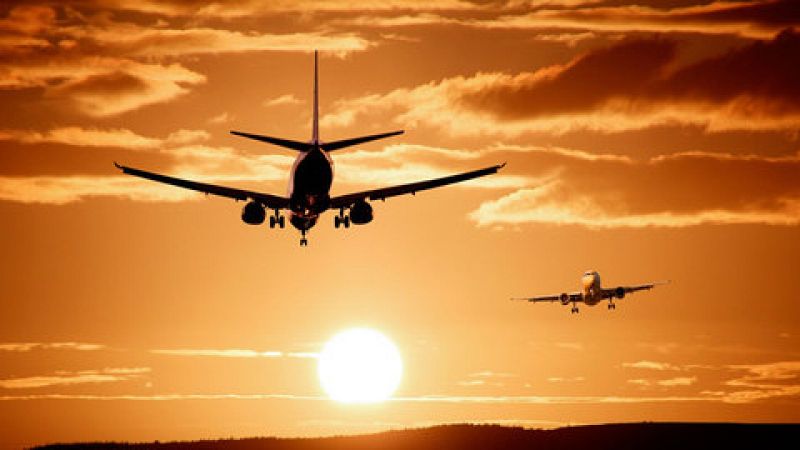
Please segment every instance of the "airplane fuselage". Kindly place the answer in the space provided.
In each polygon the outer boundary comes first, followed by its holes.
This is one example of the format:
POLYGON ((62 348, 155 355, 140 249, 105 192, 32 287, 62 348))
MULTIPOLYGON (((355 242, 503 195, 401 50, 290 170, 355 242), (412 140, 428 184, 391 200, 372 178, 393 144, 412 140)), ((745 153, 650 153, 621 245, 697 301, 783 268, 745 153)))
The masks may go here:
POLYGON ((319 145, 315 145, 313 149, 306 152, 299 153, 292 167, 288 185, 288 196, 290 200, 290 223, 299 230, 306 231, 314 226, 320 214, 328 209, 330 201, 330 189, 333 181, 334 171, 334 164, 328 153, 321 149, 319 145))
POLYGON ((586 305, 593 306, 603 300, 603 291, 601 285, 601 280, 598 272, 594 271, 585 272, 581 279, 583 300, 586 305))

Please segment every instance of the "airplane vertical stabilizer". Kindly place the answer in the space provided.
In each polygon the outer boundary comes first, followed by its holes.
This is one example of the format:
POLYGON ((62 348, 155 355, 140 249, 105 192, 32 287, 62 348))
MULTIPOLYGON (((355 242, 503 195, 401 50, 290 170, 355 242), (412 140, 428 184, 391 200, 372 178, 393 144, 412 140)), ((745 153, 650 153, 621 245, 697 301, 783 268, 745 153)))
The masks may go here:
POLYGON ((313 113, 312 136, 312 144, 319 144, 319 114, 318 91, 318 52, 319 51, 315 50, 314 55, 314 78, 313 101, 313 113))

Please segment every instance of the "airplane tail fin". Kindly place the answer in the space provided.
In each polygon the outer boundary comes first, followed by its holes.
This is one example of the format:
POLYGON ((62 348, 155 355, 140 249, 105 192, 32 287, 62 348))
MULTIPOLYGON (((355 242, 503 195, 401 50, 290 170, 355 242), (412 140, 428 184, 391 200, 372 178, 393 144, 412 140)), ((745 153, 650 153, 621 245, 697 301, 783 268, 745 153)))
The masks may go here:
POLYGON ((312 143, 319 144, 319 114, 318 91, 318 52, 316 49, 314 52, 314 77, 313 100, 313 112, 312 135, 312 143))
POLYGON ((404 133, 403 130, 394 131, 390 132, 363 136, 325 143, 319 141, 319 106, 318 73, 318 51, 314 50, 314 72, 312 126, 312 138, 311 142, 302 142, 269 136, 248 133, 237 131, 230 131, 230 133, 239 136, 303 152, 307 152, 318 146, 328 152, 356 145, 375 140, 386 138, 404 133))

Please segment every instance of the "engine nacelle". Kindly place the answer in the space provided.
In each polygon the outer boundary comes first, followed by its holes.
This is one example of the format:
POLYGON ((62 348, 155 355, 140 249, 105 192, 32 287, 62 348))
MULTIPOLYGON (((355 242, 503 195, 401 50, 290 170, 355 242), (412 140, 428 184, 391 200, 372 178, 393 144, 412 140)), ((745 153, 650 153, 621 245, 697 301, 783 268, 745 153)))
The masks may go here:
POLYGON ((562 305, 568 305, 570 302, 570 295, 566 293, 562 293, 559 297, 559 299, 562 305))
POLYGON ((249 202, 243 208, 241 217, 243 222, 252 225, 259 225, 263 223, 266 216, 266 212, 264 207, 260 204, 256 202, 249 202))
POLYGON ((352 223, 360 225, 370 223, 373 219, 373 210, 370 204, 363 200, 360 200, 353 205, 350 210, 349 216, 352 223))
POLYGON ((625 295, 625 290, 623 287, 619 287, 614 290, 614 296, 619 299, 623 299, 625 295))

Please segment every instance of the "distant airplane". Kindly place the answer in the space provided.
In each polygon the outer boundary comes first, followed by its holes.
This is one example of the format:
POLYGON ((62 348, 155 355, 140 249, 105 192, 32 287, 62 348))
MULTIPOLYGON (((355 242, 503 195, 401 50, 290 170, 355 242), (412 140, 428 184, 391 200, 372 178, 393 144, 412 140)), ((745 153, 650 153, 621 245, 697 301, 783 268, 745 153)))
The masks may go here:
POLYGON ((297 151, 298 155, 292 167, 288 184, 288 193, 286 197, 240 189, 185 180, 125 166, 114 163, 123 173, 188 189, 249 202, 243 207, 242 220, 247 224, 258 225, 264 222, 267 208, 274 211, 269 220, 270 228, 277 226, 284 229, 285 219, 279 211, 288 210, 291 224, 301 232, 300 246, 307 246, 306 234, 316 223, 320 215, 328 209, 339 210, 334 219, 335 227, 349 228, 351 222, 358 225, 370 223, 373 218, 373 210, 367 200, 379 200, 452 184, 496 173, 506 163, 473 171, 435 179, 331 197, 329 192, 334 176, 333 163, 329 152, 375 140, 402 134, 402 130, 323 143, 319 138, 319 121, 317 51, 314 57, 314 82, 312 136, 309 143, 236 131, 230 131, 235 135, 284 147, 297 151))
POLYGON ((596 271, 586 271, 581 278, 581 282, 583 287, 581 292, 565 293, 558 295, 541 296, 528 298, 516 298, 511 300, 522 300, 535 303, 540 302, 560 302, 563 306, 572 303, 571 313, 578 313, 579 311, 577 304, 582 302, 588 306, 593 306, 604 300, 609 300, 608 309, 612 310, 616 308, 614 298, 621 299, 627 294, 642 290, 649 290, 657 285, 669 283, 669 281, 630 286, 620 286, 615 288, 607 289, 602 288, 599 273, 596 271))

